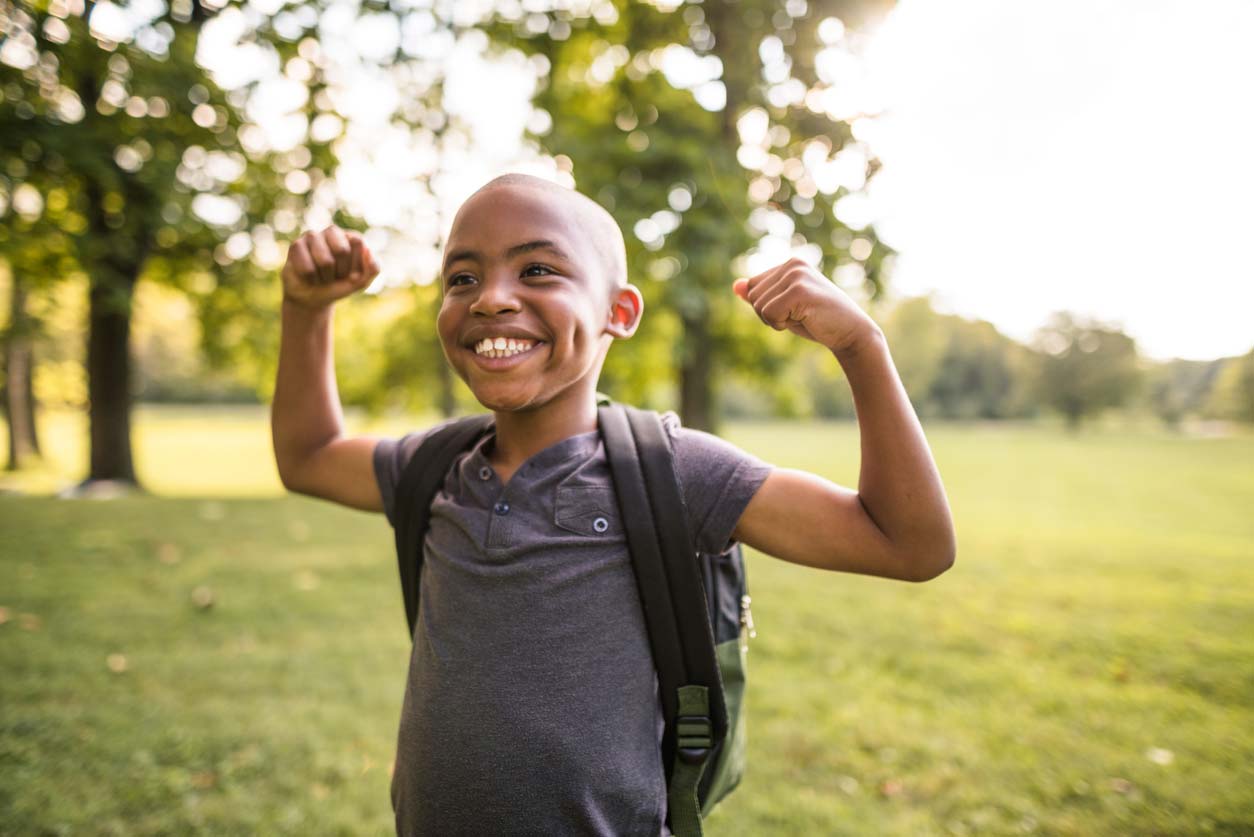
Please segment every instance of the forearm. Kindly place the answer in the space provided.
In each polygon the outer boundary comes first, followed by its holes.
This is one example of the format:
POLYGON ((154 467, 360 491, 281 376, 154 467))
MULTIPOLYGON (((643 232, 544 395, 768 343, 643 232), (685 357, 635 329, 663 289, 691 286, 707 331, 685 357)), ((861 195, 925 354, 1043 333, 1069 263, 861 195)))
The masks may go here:
POLYGON ((836 355, 851 386, 861 437, 861 467, 858 487, 860 500, 868 514, 893 545, 894 549, 939 571, 952 563, 955 546, 953 523, 941 478, 920 424, 893 363, 885 337, 877 327, 850 348, 836 355))
POLYGON ((336 381, 333 352, 333 305, 315 310, 284 299, 282 307, 281 340, 275 390, 271 408, 272 439, 279 474, 285 483, 300 464, 314 451, 343 433, 343 419, 336 381))

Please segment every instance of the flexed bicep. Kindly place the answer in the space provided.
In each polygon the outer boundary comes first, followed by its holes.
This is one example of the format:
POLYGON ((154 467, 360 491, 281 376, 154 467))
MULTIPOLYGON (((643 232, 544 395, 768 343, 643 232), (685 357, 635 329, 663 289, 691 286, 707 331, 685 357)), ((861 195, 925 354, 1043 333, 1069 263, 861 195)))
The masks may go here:
POLYGON ((856 573, 903 580, 916 580, 910 572, 910 563, 896 551, 890 539, 882 532, 861 502, 857 492, 805 471, 777 468, 769 475, 749 502, 735 529, 735 537, 750 546, 779 559, 815 568, 856 573))

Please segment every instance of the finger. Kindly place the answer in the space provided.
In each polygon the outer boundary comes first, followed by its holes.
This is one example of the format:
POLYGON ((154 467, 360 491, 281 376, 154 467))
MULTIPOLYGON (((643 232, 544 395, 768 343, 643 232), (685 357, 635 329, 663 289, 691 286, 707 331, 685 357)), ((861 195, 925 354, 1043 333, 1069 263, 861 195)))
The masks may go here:
POLYGON ((310 282, 316 273, 316 268, 303 236, 289 246, 287 261, 295 275, 294 278, 300 281, 310 282))
POLYGON ((788 283, 788 273, 781 267, 772 271, 771 275, 763 277, 757 284, 748 290, 747 300, 756 305, 764 298, 773 295, 780 288, 788 283))
POLYGON ((352 261, 351 245, 344 231, 333 225, 326 228, 322 234, 335 260, 336 278, 345 277, 351 269, 352 261))
POLYGON ((380 273, 381 269, 369 247, 363 242, 363 255, 364 263, 372 279, 380 273))
POLYGON ((308 234, 307 241, 310 252, 317 269, 317 276, 321 283, 329 284, 335 280, 336 276, 335 258, 331 252, 323 236, 318 234, 308 234))
POLYGON ((763 282, 767 280, 778 272, 780 266, 775 266, 745 279, 745 299, 749 300, 754 289, 763 282))
POLYGON ((351 248, 351 274, 355 276, 361 276, 365 274, 363 252, 364 243, 360 235, 351 232, 348 236, 351 248))
POLYGON ((747 301, 747 289, 749 280, 746 278, 737 278, 732 285, 733 292, 739 297, 747 301))
POLYGON ((785 287, 773 294, 767 295, 758 302, 755 308, 766 323, 777 330, 783 330, 792 322, 793 306, 795 295, 790 287, 785 287))

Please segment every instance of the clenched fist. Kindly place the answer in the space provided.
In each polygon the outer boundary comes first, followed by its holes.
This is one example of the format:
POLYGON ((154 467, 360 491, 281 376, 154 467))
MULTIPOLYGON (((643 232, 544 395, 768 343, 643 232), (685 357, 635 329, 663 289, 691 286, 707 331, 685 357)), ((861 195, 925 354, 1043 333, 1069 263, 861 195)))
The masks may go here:
POLYGON ((307 232, 290 245, 286 261, 281 273, 284 298, 309 308, 323 308, 348 295, 364 288, 378 275, 380 269, 360 234, 353 231, 345 231, 333 225, 319 233, 307 232))
POLYGON ((832 282, 802 260, 795 258, 747 279, 737 279, 733 284, 733 291, 752 306, 763 322, 778 330, 786 329, 823 345, 838 354, 856 347, 859 342, 878 331, 879 327, 852 299, 832 282))

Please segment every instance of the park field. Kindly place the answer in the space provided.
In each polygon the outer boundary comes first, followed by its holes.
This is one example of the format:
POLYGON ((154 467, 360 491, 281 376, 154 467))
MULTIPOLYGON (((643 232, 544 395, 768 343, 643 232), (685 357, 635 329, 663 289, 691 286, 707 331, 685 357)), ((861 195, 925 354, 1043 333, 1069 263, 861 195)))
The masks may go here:
MULTIPOLYGON (((960 547, 954 568, 924 585, 817 571, 749 553, 749 576, 757 634, 749 649, 749 767, 743 785, 706 820, 709 835, 1254 835, 1254 435, 1178 436, 1150 427, 1098 427, 1070 435, 1050 425, 936 425, 926 427, 954 509, 960 547)), ((50 414, 43 430, 50 463, 42 470, 0 477, 0 590, 0 835, 382 835, 393 833, 388 783, 409 652, 390 530, 382 517, 283 493, 275 476, 264 409, 140 409, 136 417, 136 469, 152 494, 109 500, 58 500, 50 494, 83 471, 83 418, 50 414)), ((730 424, 726 437, 779 466, 801 467, 855 486, 859 452, 853 424, 730 424)), ((398 418, 371 424, 354 418, 353 431, 398 435, 411 425, 398 418)))

